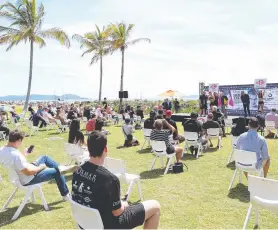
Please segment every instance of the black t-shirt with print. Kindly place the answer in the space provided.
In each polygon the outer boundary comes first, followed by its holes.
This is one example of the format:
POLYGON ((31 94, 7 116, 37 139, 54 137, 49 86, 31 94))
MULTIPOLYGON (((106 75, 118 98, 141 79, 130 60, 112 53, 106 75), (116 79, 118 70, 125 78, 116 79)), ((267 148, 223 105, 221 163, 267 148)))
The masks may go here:
POLYGON ((87 207, 97 209, 100 213, 105 229, 112 229, 119 225, 119 220, 113 216, 112 211, 121 208, 120 189, 120 183, 118 178, 102 166, 98 166, 90 162, 87 162, 84 164, 74 172, 72 182, 72 199, 76 202, 87 207))

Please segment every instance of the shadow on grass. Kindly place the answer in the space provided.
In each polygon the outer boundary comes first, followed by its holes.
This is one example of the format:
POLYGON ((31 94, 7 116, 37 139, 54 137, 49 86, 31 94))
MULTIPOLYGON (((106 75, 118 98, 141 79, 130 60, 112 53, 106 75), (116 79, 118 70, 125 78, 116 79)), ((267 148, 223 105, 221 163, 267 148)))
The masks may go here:
MULTIPOLYGON (((184 153, 183 157, 181 159, 186 161, 191 160, 199 160, 197 159, 196 159, 196 155, 189 153, 184 153)), ((199 158, 203 157, 204 155, 199 154, 199 158)))
POLYGON ((250 201, 250 194, 248 190, 248 187, 245 185, 239 183, 238 185, 237 183, 236 187, 233 187, 229 192, 228 197, 232 199, 237 199, 242 202, 247 203, 250 201))
POLYGON ((136 152, 140 154, 144 154, 151 153, 152 148, 144 148, 146 149, 139 150, 136 152))
POLYGON ((153 179, 163 176, 163 174, 165 170, 165 168, 157 168, 159 169, 154 169, 150 171, 145 171, 140 173, 140 178, 143 179, 153 179))
MULTIPOLYGON (((17 210, 19 206, 19 203, 18 206, 12 208, 8 208, 2 212, 0 212, 0 228, 1 228, 6 225, 13 223, 15 221, 10 221, 17 210)), ((18 218, 20 218, 26 216, 32 215, 36 213, 41 211, 45 211, 43 205, 38 203, 29 203, 27 204, 26 204, 18 218)), ((53 210, 61 209, 64 207, 60 206, 56 207, 55 205, 65 202, 61 200, 59 201, 53 202, 48 204, 49 208, 49 211, 53 210)), ((36 200, 39 202, 41 202, 39 198, 36 200)))
POLYGON ((233 161, 229 163, 225 166, 228 168, 232 170, 235 170, 235 161, 233 161))
MULTIPOLYGON (((205 153, 209 153, 209 152, 216 152, 219 151, 219 148, 216 146, 216 147, 209 147, 206 149, 205 153)), ((223 148, 223 147, 222 147, 223 148)), ((220 150, 221 150, 221 149, 220 150)))

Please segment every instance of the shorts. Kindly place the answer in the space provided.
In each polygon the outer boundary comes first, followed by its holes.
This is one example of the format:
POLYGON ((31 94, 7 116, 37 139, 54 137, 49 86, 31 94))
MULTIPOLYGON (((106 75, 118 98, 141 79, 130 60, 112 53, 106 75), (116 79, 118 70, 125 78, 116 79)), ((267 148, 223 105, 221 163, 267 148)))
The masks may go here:
POLYGON ((257 104, 262 105, 264 104, 264 101, 258 101, 260 102, 257 104))
POLYGON ((171 154, 175 153, 175 147, 173 145, 169 147, 166 149, 167 154, 171 154))
POLYGON ((201 104, 200 109, 204 109, 207 110, 207 105, 202 105, 201 104))
POLYGON ((118 217, 118 226, 113 227, 115 230, 115 228, 122 229, 132 229, 138 226, 140 226, 144 224, 145 220, 145 211, 144 207, 142 203, 137 203, 139 204, 132 205, 126 208, 122 214, 118 217))

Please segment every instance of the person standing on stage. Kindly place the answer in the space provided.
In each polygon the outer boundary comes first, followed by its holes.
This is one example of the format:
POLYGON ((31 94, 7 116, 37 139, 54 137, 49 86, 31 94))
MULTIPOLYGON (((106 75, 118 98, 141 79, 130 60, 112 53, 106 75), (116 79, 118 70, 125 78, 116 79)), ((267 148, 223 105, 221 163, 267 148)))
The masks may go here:
POLYGON ((250 116, 250 98, 248 94, 247 94, 243 91, 241 91, 241 102, 242 100, 245 116, 246 118, 247 116, 247 111, 248 113, 249 118, 250 116))
POLYGON ((258 97, 258 111, 261 111, 263 114, 264 110, 264 97, 265 91, 261 90, 260 89, 258 93, 257 91, 258 97))
POLYGON ((214 105, 215 98, 211 91, 210 90, 208 98, 210 105, 210 111, 212 111, 212 108, 214 105))
POLYGON ((221 106, 221 110, 224 115, 225 118, 227 118, 227 110, 226 110, 228 103, 228 97, 226 95, 225 96, 223 92, 220 93, 221 106))
POLYGON ((171 101, 168 100, 168 98, 166 98, 162 105, 163 106, 163 110, 167 111, 165 110, 171 110, 172 109, 172 105, 171 101))
POLYGON ((199 98, 200 111, 201 117, 202 115, 204 116, 206 115, 207 109, 207 104, 208 98, 205 91, 203 91, 199 98))

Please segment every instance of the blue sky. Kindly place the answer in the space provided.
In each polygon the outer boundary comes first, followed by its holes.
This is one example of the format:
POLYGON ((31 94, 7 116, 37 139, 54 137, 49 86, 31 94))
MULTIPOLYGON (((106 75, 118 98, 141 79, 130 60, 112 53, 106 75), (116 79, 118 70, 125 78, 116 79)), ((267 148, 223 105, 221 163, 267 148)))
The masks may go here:
MULTIPOLYGON (((129 91, 132 97, 137 97, 141 94, 143 98, 153 97, 168 89, 175 89, 187 95, 198 94, 198 82, 203 81, 207 83, 236 84, 253 83, 255 78, 267 78, 269 82, 278 82, 278 1, 272 0, 139 0, 43 0, 46 12, 44 28, 58 27, 62 28, 71 36, 75 33, 81 34, 94 30, 94 25, 106 25, 111 22, 124 21, 128 23, 135 23, 135 28, 131 38, 147 37, 152 40, 151 44, 141 43, 129 48, 126 53, 125 65, 124 88, 129 91)), ((99 86, 99 63, 89 67, 90 55, 81 59, 81 51, 78 45, 73 40, 71 49, 62 48, 57 42, 49 41, 44 49, 35 48, 33 82, 32 93, 53 94, 72 93, 91 98, 97 98, 99 86)), ((26 94, 29 64, 29 45, 24 43, 5 53, 5 46, 0 46, 1 89, 0 95, 14 94, 21 95, 26 94)), ((121 56, 118 52, 111 56, 105 57, 104 62, 103 96, 116 99, 120 85, 121 56)), ((7 25, 6 21, 0 20, 1 25, 7 25)))

